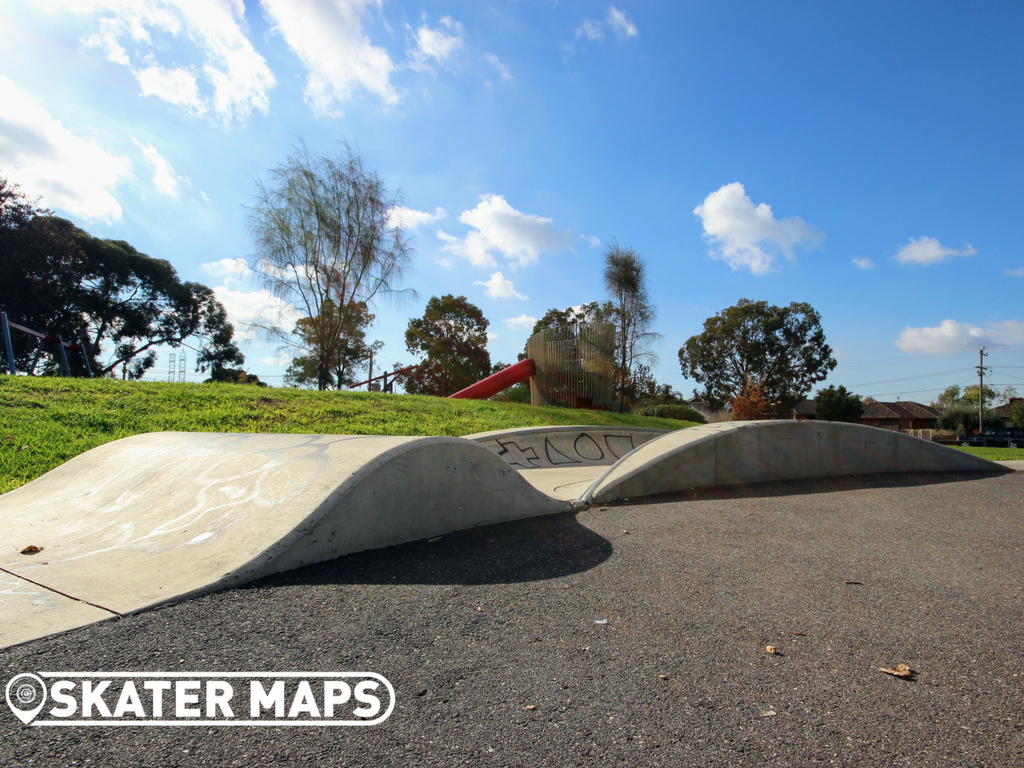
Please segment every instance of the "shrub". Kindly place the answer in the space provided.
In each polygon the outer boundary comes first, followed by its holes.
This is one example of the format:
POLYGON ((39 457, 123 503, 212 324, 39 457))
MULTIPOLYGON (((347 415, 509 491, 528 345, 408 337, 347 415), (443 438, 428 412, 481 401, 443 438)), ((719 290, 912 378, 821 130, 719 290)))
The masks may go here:
MULTIPOLYGON (((938 428, 953 431, 958 435, 977 431, 979 426, 978 419, 978 408, 974 406, 959 404, 948 407, 938 418, 938 428)), ((988 427, 1002 426, 1003 420, 994 410, 986 409, 984 416, 984 424, 988 427)))
POLYGON ((1024 400, 1021 400, 1013 405, 1010 415, 1011 422, 1015 427, 1024 428, 1024 400))
POLYGON ((733 420, 740 421, 778 418, 778 407, 770 401, 763 386, 757 382, 741 386, 739 393, 733 401, 732 406, 733 420))
POLYGON ((850 392, 843 386, 830 386, 818 391, 814 399, 815 407, 815 418, 821 420, 840 422, 859 423, 864 409, 861 397, 850 392))
POLYGON ((688 406, 679 404, 661 404, 659 405, 650 405, 637 409, 633 414, 648 417, 666 418, 684 421, 700 423, 706 423, 705 417, 695 410, 688 406))

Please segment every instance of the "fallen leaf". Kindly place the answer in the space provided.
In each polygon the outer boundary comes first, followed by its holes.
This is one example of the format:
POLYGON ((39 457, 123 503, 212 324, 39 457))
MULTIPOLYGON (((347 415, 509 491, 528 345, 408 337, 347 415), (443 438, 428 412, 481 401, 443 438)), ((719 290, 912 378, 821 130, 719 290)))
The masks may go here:
POLYGON ((482 612, 483 610, 482 606, 478 606, 475 611, 482 612))
POLYGON ((765 649, 765 651, 769 654, 774 655, 778 654, 778 651, 776 647, 772 645, 767 645, 765 649))
POLYGON ((624 534, 628 534, 631 532, 627 529, 624 529, 623 532, 624 534))
POLYGON ((537 708, 533 705, 528 705, 524 707, 526 708, 524 709, 531 711, 535 710, 537 708))
POLYGON ((603 625, 608 623, 608 619, 602 619, 598 620, 595 620, 594 624, 603 625))
POLYGON ((769 709, 769 710, 759 710, 760 716, 765 717, 775 716, 778 714, 773 710, 769 709))
POLYGON ((428 539, 428 543, 432 543, 437 541, 444 537, 440 536, 439 536, 434 538, 428 539))
POLYGON ((799 636, 807 636, 806 633, 789 631, 786 631, 787 635, 788 634, 799 636))
POLYGON ((863 582, 857 581, 853 581, 847 580, 849 581, 844 581, 844 584, 851 585, 863 585, 863 582))
POLYGON ((659 674, 658 677, 663 680, 668 678, 668 675, 664 674, 659 674))
POLYGON ((570 587, 567 585, 565 585, 561 588, 563 589, 567 589, 570 587))
POLYGON ((879 671, 894 676, 904 678, 909 678, 913 673, 908 665, 902 663, 893 668, 879 668, 879 671))
POLYGON ((30 545, 21 550, 21 554, 35 554, 44 550, 45 547, 33 545, 30 545))

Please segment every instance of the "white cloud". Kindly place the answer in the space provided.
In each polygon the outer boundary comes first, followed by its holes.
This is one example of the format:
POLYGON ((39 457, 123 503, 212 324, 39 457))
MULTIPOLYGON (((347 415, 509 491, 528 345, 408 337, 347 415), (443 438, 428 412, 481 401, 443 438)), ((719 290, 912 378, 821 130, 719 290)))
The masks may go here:
POLYGON ((899 249, 895 257, 899 263, 930 264, 939 263, 957 257, 968 257, 977 254, 976 249, 967 242, 961 250, 944 246, 936 239, 929 237, 910 238, 908 243, 899 249))
POLYGON ((500 337, 495 333, 488 330, 487 335, 487 343, 489 344, 498 339, 500 337))
POLYGON ((601 247, 601 240, 594 236, 587 236, 581 234, 580 237, 586 241, 591 247, 601 247))
POLYGON ((519 316, 514 318, 508 318, 503 321, 505 325, 514 330, 531 330, 537 322, 537 318, 525 314, 519 316))
POLYGON ((606 19, 602 21, 586 18, 574 32, 575 39, 585 38, 592 41, 603 39, 605 35, 604 28, 609 27, 619 39, 637 36, 638 32, 636 27, 624 12, 613 6, 610 6, 606 19))
POLYGON ((134 72, 143 96, 154 96, 170 103, 186 107, 195 114, 200 115, 207 111, 207 105, 200 93, 198 81, 192 71, 182 68, 164 68, 154 65, 134 72))
POLYGON ((200 265, 203 271, 223 280, 227 283, 239 284, 244 280, 250 279, 253 273, 243 258, 225 258, 214 262, 205 262, 200 265))
POLYGON ((481 201, 474 209, 461 213, 459 220, 475 229, 461 240, 438 229, 437 235, 445 244, 444 249, 468 259, 476 267, 495 267, 496 263, 492 252, 498 251, 516 268, 536 262, 542 252, 565 250, 571 248, 571 236, 564 232, 558 232, 553 228, 551 219, 519 212, 510 206, 502 195, 485 194, 481 197, 481 201))
POLYGON ((287 366, 291 364, 293 357, 284 350, 279 350, 276 356, 270 357, 259 358, 257 362, 270 366, 287 366))
POLYGON ((613 6, 612 5, 609 9, 607 24, 608 23, 619 37, 632 37, 637 35, 638 31, 635 25, 627 18, 626 14, 613 6))
POLYGON ((489 53, 485 54, 485 59, 494 66, 504 80, 512 81, 514 78, 507 65, 504 64, 496 55, 489 53))
POLYGON ((406 229, 414 230, 422 226, 445 218, 447 214, 443 208, 437 207, 433 214, 401 206, 396 206, 389 212, 387 224, 390 227, 400 226, 406 229))
POLYGON ((1009 268, 1004 271, 1004 274, 1009 277, 1024 278, 1024 266, 1016 269, 1009 269, 1009 268))
POLYGON ((289 332, 302 315, 290 305, 284 302, 264 288, 254 291, 237 290, 224 285, 219 285, 212 288, 216 297, 226 309, 230 320, 237 329, 244 329, 245 325, 258 322, 268 322, 279 325, 289 332))
POLYGON ((83 219, 112 221, 122 218, 122 208, 111 192, 121 179, 131 175, 131 161, 126 157, 107 151, 95 141, 74 134, 29 95, 15 86, 10 80, 0 75, 0 164, 10 181, 20 184, 30 197, 41 196, 43 204, 61 209, 83 219))
POLYGON ((596 40, 604 37, 603 26, 600 21, 585 19, 575 32, 575 37, 578 39, 584 37, 590 40, 596 40))
POLYGON ((513 283, 505 278, 502 273, 499 271, 492 274, 488 281, 474 281, 474 285, 480 285, 486 288, 486 294, 492 298, 514 298, 527 301, 528 297, 516 291, 513 283))
MULTIPOLYGON (((441 23, 451 34, 441 29, 432 29, 425 25, 420 26, 415 32, 416 47, 407 51, 412 68, 420 70, 427 68, 430 58, 439 63, 446 61, 454 55, 455 51, 463 46, 463 25, 448 16, 441 18, 441 23)), ((411 26, 407 25, 408 30, 412 31, 411 26)))
POLYGON ((137 145, 148 162, 153 166, 154 172, 152 182, 157 189, 175 199, 180 198, 180 190, 182 182, 189 184, 189 178, 178 176, 168 160, 162 156, 152 144, 144 144, 133 138, 133 142, 137 145))
POLYGON ((1010 346, 1024 344, 1024 321, 1008 321, 987 323, 984 328, 974 325, 947 319, 935 327, 914 328, 909 326, 900 333, 895 343, 897 347, 907 354, 942 354, 978 348, 983 345, 1010 346))
POLYGON ((357 88, 379 96, 387 104, 396 104, 399 99, 390 81, 395 66, 384 47, 373 46, 362 30, 362 17, 369 6, 380 7, 380 0, 334 0, 328 3, 317 0, 261 0, 262 6, 278 32, 309 70, 305 92, 307 102, 316 113, 333 114, 335 104, 346 101, 357 88))
POLYGON ((83 38, 83 46, 99 48, 110 62, 129 67, 136 61, 135 75, 145 96, 152 95, 201 114, 211 109, 224 121, 245 120, 254 110, 266 112, 269 105, 267 93, 274 84, 274 77, 263 57, 257 53, 243 30, 245 8, 242 0, 51 0, 43 0, 43 5, 51 10, 99 16, 96 33, 83 38), (198 67, 212 90, 212 94, 202 96, 194 68, 158 62, 170 49, 164 44, 155 44, 151 33, 176 38, 184 34, 199 51, 202 63, 198 67))
POLYGON ((859 269, 864 270, 871 270, 875 268, 875 264, 872 259, 868 258, 853 258, 852 263, 856 265, 859 269))
POLYGON ((799 217, 775 218, 770 205, 762 203, 755 206, 740 182, 734 182, 723 186, 711 194, 694 210, 694 214, 702 219, 705 238, 713 244, 712 257, 722 259, 734 270, 745 268, 758 275, 772 271, 776 257, 780 253, 791 259, 793 247, 801 243, 810 249, 816 247, 824 237, 822 233, 799 217))

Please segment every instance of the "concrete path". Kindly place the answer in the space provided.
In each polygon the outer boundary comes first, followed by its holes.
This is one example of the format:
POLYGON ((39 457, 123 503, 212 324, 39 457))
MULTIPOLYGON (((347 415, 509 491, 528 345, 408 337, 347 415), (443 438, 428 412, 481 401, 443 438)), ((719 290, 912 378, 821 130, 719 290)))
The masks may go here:
POLYGON ((0 648, 11 645, 356 552, 434 537, 477 526, 568 511, 587 505, 702 487, 787 479, 896 472, 1006 471, 1005 467, 919 439, 859 425, 793 421, 716 424, 673 432, 602 427, 558 427, 482 433, 465 438, 167 433, 140 435, 95 448, 23 487, 1 496, 0 599, 0 648), (41 548, 34 554, 22 554, 27 547, 41 548))

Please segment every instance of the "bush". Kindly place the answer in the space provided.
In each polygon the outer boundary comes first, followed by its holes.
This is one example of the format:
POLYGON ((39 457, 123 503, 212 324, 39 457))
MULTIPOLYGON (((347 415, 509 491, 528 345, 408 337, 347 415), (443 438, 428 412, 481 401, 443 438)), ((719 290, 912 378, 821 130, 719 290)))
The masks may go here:
MULTIPOLYGON (((970 405, 958 404, 950 407, 939 416, 937 424, 939 429, 950 430, 959 435, 977 431, 979 427, 978 418, 978 408, 970 405)), ((1002 426, 1003 420, 994 410, 986 409, 984 416, 984 423, 986 427, 1002 426)))
POLYGON ((666 418, 683 421, 695 422, 701 424, 706 423, 705 417, 701 414, 688 406, 679 404, 663 404, 659 405, 650 405, 637 409, 633 414, 647 417, 666 418))
POLYGON ((1013 426, 1021 428, 1024 428, 1024 399, 1014 404, 1011 410, 1010 419, 1013 426))
POLYGON ((814 399, 815 407, 815 418, 821 420, 839 422, 859 423, 863 413, 864 407, 861 397, 850 392, 843 386, 831 386, 818 391, 814 399))

